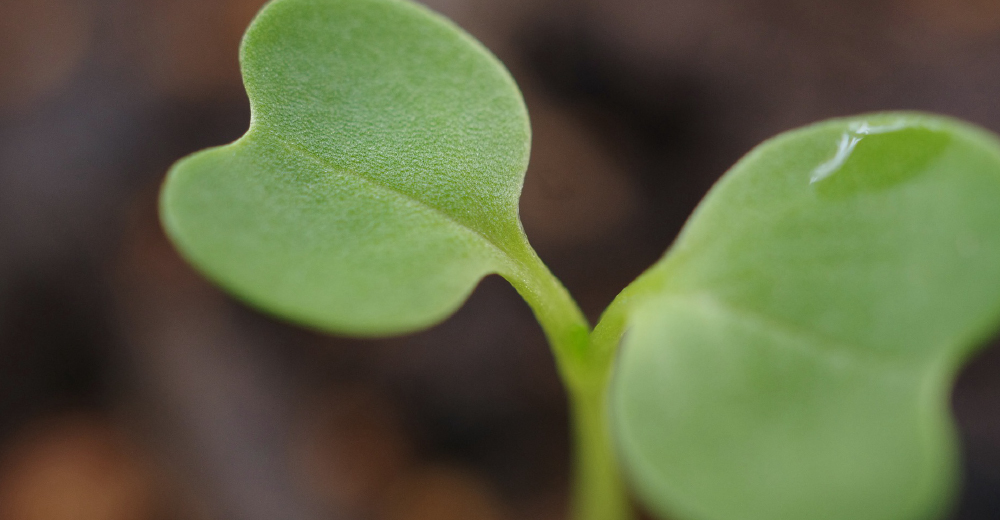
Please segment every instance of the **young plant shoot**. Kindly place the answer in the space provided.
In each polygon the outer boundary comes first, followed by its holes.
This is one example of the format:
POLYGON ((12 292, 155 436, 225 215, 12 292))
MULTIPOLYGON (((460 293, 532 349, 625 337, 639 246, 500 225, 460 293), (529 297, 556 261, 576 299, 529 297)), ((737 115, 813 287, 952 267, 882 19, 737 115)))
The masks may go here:
POLYGON ((575 302, 530 246, 518 219, 518 202, 529 155, 530 129, 524 102, 508 71, 484 47, 446 19, 406 0, 274 0, 260 12, 245 34, 239 57, 253 115, 248 132, 232 144, 199 152, 175 164, 162 188, 161 215, 168 234, 189 262, 241 299, 276 316, 331 333, 373 338, 430 328, 454 313, 484 276, 496 273, 508 280, 531 306, 551 345, 571 402, 575 436, 574 520, 623 520, 633 517, 624 482, 651 511, 678 520, 928 520, 945 516, 958 486, 958 448, 947 400, 956 371, 1000 325, 1000 142, 994 135, 953 119, 917 113, 882 113, 828 121, 780 135, 751 151, 712 188, 666 255, 618 296, 592 331, 575 302))

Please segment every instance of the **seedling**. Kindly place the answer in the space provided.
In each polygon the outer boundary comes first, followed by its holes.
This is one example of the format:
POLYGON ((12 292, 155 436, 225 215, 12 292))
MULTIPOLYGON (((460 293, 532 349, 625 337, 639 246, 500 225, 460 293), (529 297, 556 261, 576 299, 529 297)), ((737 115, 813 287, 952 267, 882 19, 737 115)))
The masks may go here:
POLYGON ((956 438, 946 399, 957 369, 1000 325, 1000 140, 985 131, 948 118, 918 113, 882 113, 827 121, 780 135, 748 153, 711 189, 667 254, 618 296, 592 331, 574 301, 529 245, 518 219, 518 200, 528 159, 530 130, 522 95, 504 67, 481 45, 441 16, 404 0, 274 0, 261 11, 244 36, 240 60, 253 114, 249 131, 232 144, 197 153, 176 163, 163 186, 161 206, 163 224, 180 251, 207 276, 254 306, 294 322, 337 334, 372 337, 410 333, 437 324, 458 309, 482 277, 496 273, 508 280, 531 306, 550 343, 571 402, 576 445, 574 519, 620 520, 632 517, 623 480, 652 511, 680 520, 918 520, 940 518, 951 503, 957 483, 956 438))

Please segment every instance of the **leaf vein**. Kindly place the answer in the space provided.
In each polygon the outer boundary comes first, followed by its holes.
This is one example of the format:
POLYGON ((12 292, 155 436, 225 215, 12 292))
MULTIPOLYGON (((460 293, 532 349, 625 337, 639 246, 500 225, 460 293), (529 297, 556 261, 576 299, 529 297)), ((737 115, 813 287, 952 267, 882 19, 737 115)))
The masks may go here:
POLYGON ((370 178, 358 172, 330 163, 323 158, 303 146, 288 140, 275 133, 270 133, 269 136, 275 140, 287 150, 298 154, 314 162, 329 172, 347 175, 376 189, 389 193, 417 206, 430 211, 449 223, 465 231, 470 232, 513 264, 515 264, 513 256, 493 240, 480 231, 461 222, 443 210, 398 189, 370 178))
POLYGON ((839 368, 849 365, 867 372, 876 372, 884 376, 891 372, 910 373, 906 366, 898 362, 898 359, 861 354, 848 343, 821 335, 783 320, 766 315, 754 310, 734 305, 708 293, 684 295, 684 299, 693 301, 717 314, 725 314, 770 333, 779 335, 788 340, 780 343, 784 349, 798 351, 827 365, 839 368), (804 348, 805 344, 817 345, 816 349, 804 348), (789 344, 797 346, 789 348, 789 344))

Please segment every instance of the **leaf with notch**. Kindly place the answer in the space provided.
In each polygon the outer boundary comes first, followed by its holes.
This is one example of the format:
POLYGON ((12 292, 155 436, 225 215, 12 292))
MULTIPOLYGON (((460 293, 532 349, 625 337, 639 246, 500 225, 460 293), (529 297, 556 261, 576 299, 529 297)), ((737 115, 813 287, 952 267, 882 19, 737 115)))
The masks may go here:
POLYGON ((363 336, 402 333, 430 326, 454 312, 484 275, 497 272, 516 279, 533 256, 518 222, 517 203, 529 154, 530 128, 521 94, 505 68, 481 45, 450 22, 419 5, 400 0, 274 0, 260 12, 243 38, 240 59, 253 116, 249 131, 233 144, 200 152, 179 162, 169 173, 161 194, 161 215, 167 232, 184 255, 206 274, 248 302, 294 321, 326 330, 363 336))
POLYGON ((624 462, 641 496, 656 510, 686 520, 910 520, 939 518, 950 505, 957 479, 957 447, 947 401, 956 370, 1000 325, 1000 144, 992 134, 946 118, 912 113, 886 113, 829 121, 786 133, 759 146, 734 166, 702 202, 667 255, 624 292, 606 314, 627 328, 612 388, 612 421, 624 462))

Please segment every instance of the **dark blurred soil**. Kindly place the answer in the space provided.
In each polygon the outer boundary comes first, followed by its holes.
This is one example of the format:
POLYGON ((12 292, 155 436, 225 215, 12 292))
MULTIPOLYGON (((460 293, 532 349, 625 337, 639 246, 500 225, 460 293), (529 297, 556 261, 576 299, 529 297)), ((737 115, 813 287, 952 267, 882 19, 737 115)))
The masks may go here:
MULTIPOLYGON (((372 342, 329 337, 293 328, 242 306, 207 284, 177 257, 159 229, 155 208, 157 187, 173 160, 201 148, 230 142, 245 130, 249 116, 236 61, 239 38, 261 0, 9 0, 0 19, 0 520, 122 520, 326 518, 395 520, 564 519, 568 458, 565 401, 543 338, 527 307, 503 280, 487 278, 461 310, 444 324, 414 336, 372 342)), ((533 121, 534 145, 520 210, 531 242, 594 320, 616 293, 662 254, 705 191, 741 155, 770 135, 823 118, 885 109, 915 109, 946 113, 1000 132, 1000 2, 989 0, 845 0, 834 2, 771 0, 433 0, 427 2, 478 37, 506 63, 523 88, 533 121)), ((965 488, 956 520, 1000 519, 1000 346, 985 349, 961 374, 952 400, 965 448, 965 488)))

